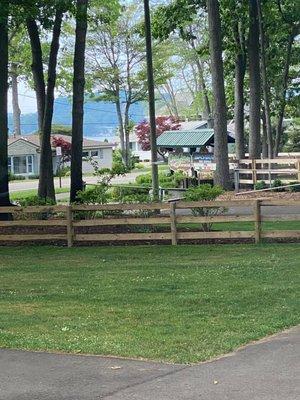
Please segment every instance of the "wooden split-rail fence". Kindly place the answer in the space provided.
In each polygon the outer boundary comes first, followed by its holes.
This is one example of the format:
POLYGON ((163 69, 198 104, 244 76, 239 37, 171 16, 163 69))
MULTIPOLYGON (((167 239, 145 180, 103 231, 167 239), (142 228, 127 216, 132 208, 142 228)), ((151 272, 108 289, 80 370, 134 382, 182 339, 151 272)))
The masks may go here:
POLYGON ((234 173, 235 186, 235 190, 239 192, 240 186, 247 185, 255 186, 258 181, 265 181, 267 185, 271 186, 275 179, 279 179, 283 184, 287 184, 291 182, 300 182, 300 158, 278 158, 274 159, 245 159, 237 161, 237 166, 234 173))
POLYGON ((182 241, 186 242, 190 241, 235 239, 239 240, 244 239, 252 240, 257 243, 264 239, 300 239, 300 200, 276 200, 261 199, 257 200, 245 200, 186 202, 181 201, 164 203, 85 205, 22 207, 0 207, 0 214, 8 214, 13 219, 8 221, 0 220, 0 245, 12 242, 34 242, 47 241, 56 242, 64 241, 71 247, 81 242, 154 242, 166 241, 176 245, 182 241), (253 229, 249 230, 221 230, 201 231, 201 224, 228 223, 247 222, 253 223, 253 229), (299 228, 292 230, 274 230, 264 229, 264 222, 299 221, 299 228), (89 228, 122 227, 126 228, 125 232, 116 233, 96 232, 89 228), (207 215, 201 216, 193 214, 192 209, 205 210, 205 214, 209 214, 209 210, 223 210, 223 214, 218 212, 214 215, 207 215), (156 227, 155 230, 135 232, 129 229, 133 226, 145 226, 156 227), (17 233, 13 232, 14 228, 22 229, 17 233), (167 227, 160 232, 158 227, 167 227), (265 213, 266 208, 274 211, 265 213), (33 230, 43 228, 38 233, 33 230), (188 230, 180 227, 189 226, 188 230), (55 232, 57 227, 59 233, 55 232))

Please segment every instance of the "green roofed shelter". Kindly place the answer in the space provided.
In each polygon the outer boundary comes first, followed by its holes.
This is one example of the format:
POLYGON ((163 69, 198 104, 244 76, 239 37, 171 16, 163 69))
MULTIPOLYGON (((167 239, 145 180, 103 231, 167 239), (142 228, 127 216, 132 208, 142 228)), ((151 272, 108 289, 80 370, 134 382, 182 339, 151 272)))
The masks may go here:
MULTIPOLYGON (((185 130, 187 131, 180 130, 166 131, 160 135, 157 139, 157 146, 167 148, 183 148, 181 147, 191 148, 205 146, 214 146, 214 129, 195 129, 193 130, 185 130)), ((234 143, 235 139, 228 134, 228 143, 234 143)))

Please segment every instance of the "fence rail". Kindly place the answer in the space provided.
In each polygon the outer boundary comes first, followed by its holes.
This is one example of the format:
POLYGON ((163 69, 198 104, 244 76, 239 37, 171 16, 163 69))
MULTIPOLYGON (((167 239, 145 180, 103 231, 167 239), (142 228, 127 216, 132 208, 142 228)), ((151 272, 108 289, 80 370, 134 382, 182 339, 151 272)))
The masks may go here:
POLYGON ((237 169, 235 167, 235 190, 238 192, 241 185, 255 185, 259 181, 265 181, 270 187, 275 179, 280 179, 284 183, 288 183, 292 181, 300 181, 300 158, 278 158, 276 159, 243 159, 238 161, 237 169))
POLYGON ((0 221, 0 243, 17 242, 64 241, 71 247, 81 242, 104 242, 169 241, 174 245, 181 241, 210 239, 208 240, 231 239, 252 239, 258 244, 263 238, 282 239, 300 239, 300 222, 298 230, 263 230, 263 222, 300 221, 300 214, 298 210, 300 206, 300 200, 279 200, 260 199, 252 200, 185 202, 181 201, 169 203, 85 205, 31 207, 0 207, 0 214, 11 214, 14 220, 0 221), (231 223, 234 222, 253 222, 253 230, 208 230, 207 226, 214 223, 231 223), (281 206, 280 213, 276 212, 266 214, 262 212, 263 208, 281 206), (153 229, 149 231, 136 232, 132 230, 133 226, 140 227, 146 226, 153 229), (18 233, 13 231, 16 227, 26 230, 18 233), (185 224, 194 224, 188 230, 184 230, 185 224), (204 230, 196 229, 197 225, 203 224, 204 230), (208 210, 217 211, 215 215, 211 215, 208 210), (122 230, 119 232, 110 232, 114 228, 122 230), (197 210, 199 215, 194 215, 192 210, 197 210), (298 207, 292 213, 290 207, 298 207), (102 232, 96 232, 97 228, 101 228, 102 232), (42 228, 42 232, 34 231, 42 228), (230 209, 231 213, 226 212, 230 209))

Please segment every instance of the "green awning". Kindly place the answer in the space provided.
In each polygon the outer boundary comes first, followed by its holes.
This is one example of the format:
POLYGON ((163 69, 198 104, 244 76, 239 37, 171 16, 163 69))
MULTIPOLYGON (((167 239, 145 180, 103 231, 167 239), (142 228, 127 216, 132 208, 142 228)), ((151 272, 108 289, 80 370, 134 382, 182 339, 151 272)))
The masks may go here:
MULTIPOLYGON (((173 148, 182 147, 186 147, 190 148, 193 147, 208 146, 214 142, 214 129, 198 129, 196 130, 190 130, 184 131, 180 130, 176 131, 166 131, 160 135, 157 139, 157 146, 160 147, 173 148)), ((235 141, 232 137, 228 135, 228 142, 231 143, 235 141)))
POLYGON ((167 131, 161 134, 157 139, 157 145, 160 147, 195 147, 204 146, 212 140, 214 133, 214 129, 197 129, 199 130, 179 131, 167 131))

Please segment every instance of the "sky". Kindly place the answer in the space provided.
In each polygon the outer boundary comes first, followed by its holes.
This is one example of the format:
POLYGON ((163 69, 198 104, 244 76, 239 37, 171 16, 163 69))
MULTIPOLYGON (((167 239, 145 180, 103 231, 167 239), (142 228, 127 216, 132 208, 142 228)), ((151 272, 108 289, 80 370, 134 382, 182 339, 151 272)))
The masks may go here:
MULTIPOLYGON (((35 92, 30 89, 22 82, 20 82, 19 85, 19 102, 22 114, 33 113, 37 112, 36 111, 36 105, 35 92)), ((9 113, 12 113, 12 99, 11 90, 9 90, 8 95, 8 109, 9 113)))

